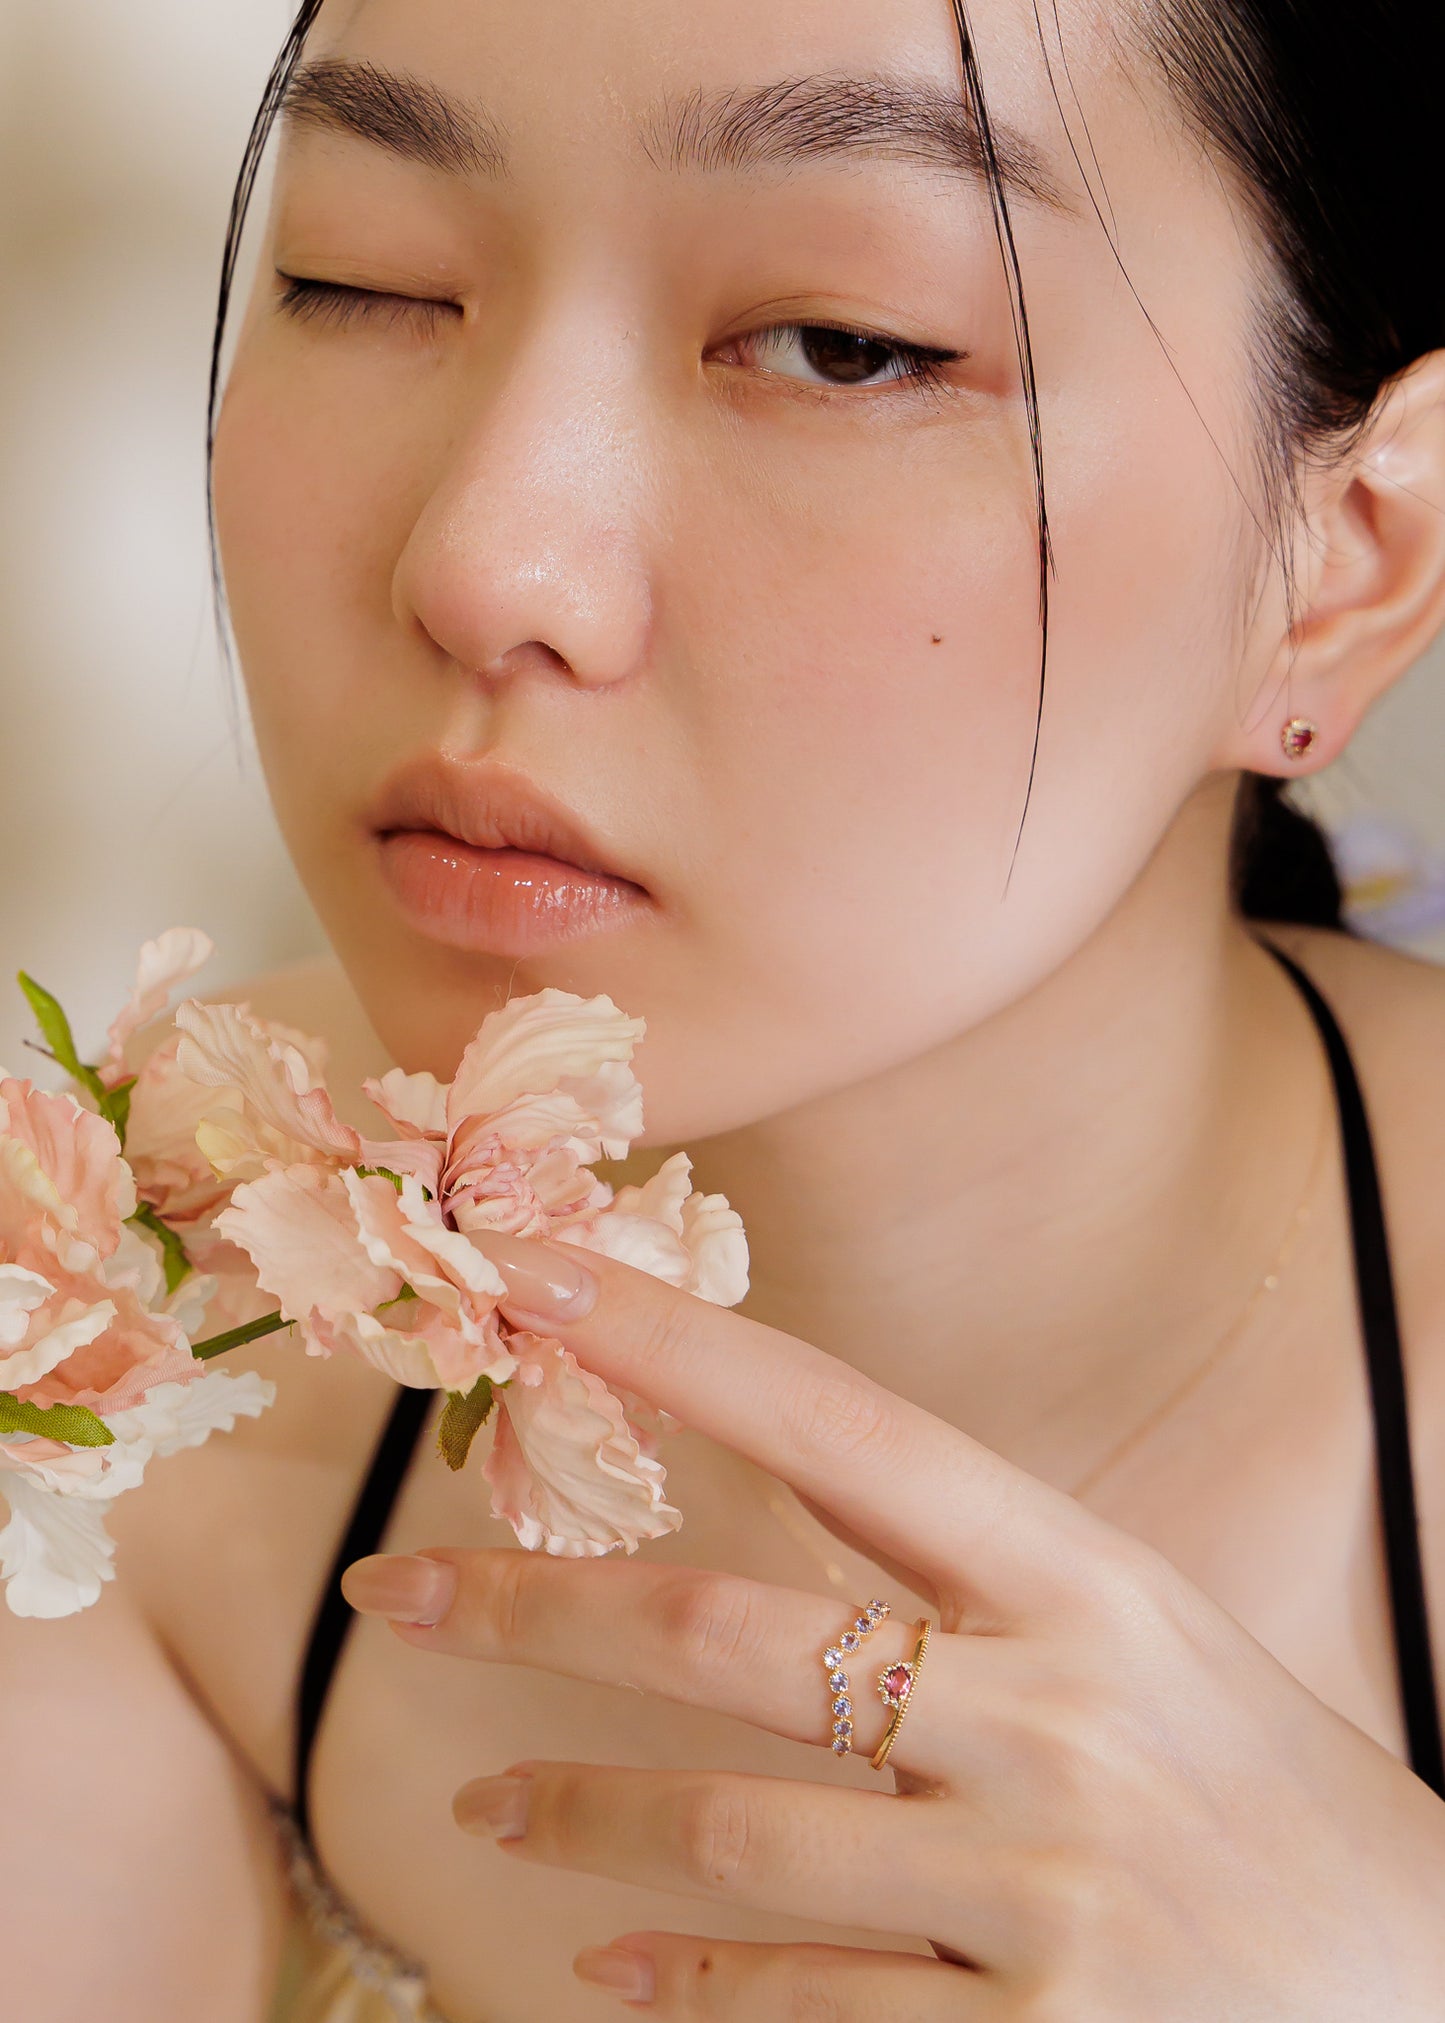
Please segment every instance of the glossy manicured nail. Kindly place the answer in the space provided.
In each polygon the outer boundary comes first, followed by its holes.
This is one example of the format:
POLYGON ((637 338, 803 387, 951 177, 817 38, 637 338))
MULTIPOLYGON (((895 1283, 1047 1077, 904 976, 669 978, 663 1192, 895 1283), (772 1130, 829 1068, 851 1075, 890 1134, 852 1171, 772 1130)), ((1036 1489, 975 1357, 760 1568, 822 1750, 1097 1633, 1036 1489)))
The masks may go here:
POLYGON ((582 1981, 615 1994, 622 2000, 645 2003, 655 1999, 656 1978, 654 1963, 643 1955, 619 1950, 598 1948, 585 1950, 574 1960, 574 1973, 582 1981))
POLYGON ((500 1841, 518 1839, 525 1835, 530 1794, 530 1780, 515 1775, 478 1780, 462 1788, 453 1800, 454 1819, 465 1830, 479 1835, 488 1834, 500 1841))
POLYGON ((431 1627, 437 1625, 449 1610, 457 1589, 457 1570, 451 1564, 415 1556, 377 1555, 357 1561, 342 1574, 341 1587, 347 1602, 360 1612, 414 1625, 431 1627))
POLYGON ((508 1288, 507 1306, 544 1320, 575 1320, 585 1318, 595 1306, 599 1289, 596 1277, 571 1256, 546 1244, 488 1232, 474 1234, 472 1241, 496 1266, 508 1288))

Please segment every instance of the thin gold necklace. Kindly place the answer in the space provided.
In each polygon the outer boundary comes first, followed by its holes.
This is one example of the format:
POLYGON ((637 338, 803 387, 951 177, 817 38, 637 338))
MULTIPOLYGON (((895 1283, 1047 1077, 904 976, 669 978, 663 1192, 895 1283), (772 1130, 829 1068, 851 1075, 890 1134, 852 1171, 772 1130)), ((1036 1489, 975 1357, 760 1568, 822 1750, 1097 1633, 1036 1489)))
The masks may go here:
MULTIPOLYGON (((1314 1153, 1297 1208, 1269 1265, 1238 1316, 1202 1362, 1140 1422, 1106 1453, 1068 1493, 1076 1500, 1093 1488, 1203 1383, 1245 1333, 1260 1307, 1279 1289, 1293 1255, 1313 1213, 1313 1202, 1329 1143, 1329 1125, 1333 1112, 1326 1090, 1314 1153)), ((840 1562, 819 1550, 818 1532, 823 1531, 783 1485, 770 1478, 766 1505, 779 1524, 813 1560, 835 1591, 850 1593, 855 1585, 840 1562)))
POLYGON ((1326 1090, 1315 1149, 1299 1203, 1271 1263, 1238 1316, 1212 1350, 1148 1416, 1134 1427, 1066 1493, 1077 1500, 1086 1494, 1165 1421, 1221 1363, 1246 1332, 1262 1305, 1279 1290, 1288 1266, 1313 1213, 1313 1202, 1329 1143, 1329 1125, 1333 1112, 1326 1090))

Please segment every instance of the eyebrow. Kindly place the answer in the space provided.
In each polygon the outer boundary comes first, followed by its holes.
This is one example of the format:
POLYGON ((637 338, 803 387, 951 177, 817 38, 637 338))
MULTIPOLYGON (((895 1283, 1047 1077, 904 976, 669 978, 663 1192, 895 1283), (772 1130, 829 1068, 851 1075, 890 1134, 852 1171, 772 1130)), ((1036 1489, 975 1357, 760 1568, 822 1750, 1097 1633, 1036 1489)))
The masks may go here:
MULTIPOLYGON (((646 116, 638 132, 643 153, 656 167, 679 173, 745 173, 830 157, 903 159, 987 183, 989 143, 1002 185, 1010 194, 1054 210, 1074 208, 1032 141, 992 119, 987 144, 968 101, 929 81, 885 77, 825 76, 781 80, 752 90, 693 91, 646 116)), ((294 127, 341 133, 446 174, 500 179, 509 172, 504 131, 484 109, 420 78, 334 57, 299 67, 287 91, 282 116, 294 127)))

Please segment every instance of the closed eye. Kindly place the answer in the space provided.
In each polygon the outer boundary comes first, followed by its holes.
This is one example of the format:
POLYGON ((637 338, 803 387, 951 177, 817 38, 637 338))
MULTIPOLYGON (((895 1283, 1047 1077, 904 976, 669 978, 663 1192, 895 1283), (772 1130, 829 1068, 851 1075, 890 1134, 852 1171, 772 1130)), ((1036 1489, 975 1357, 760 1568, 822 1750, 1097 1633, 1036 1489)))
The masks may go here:
POLYGON ((296 321, 342 325, 364 322, 388 328, 404 325, 430 336, 446 318, 459 318, 465 313, 459 304, 278 273, 278 280, 286 284, 277 301, 281 311, 296 321))

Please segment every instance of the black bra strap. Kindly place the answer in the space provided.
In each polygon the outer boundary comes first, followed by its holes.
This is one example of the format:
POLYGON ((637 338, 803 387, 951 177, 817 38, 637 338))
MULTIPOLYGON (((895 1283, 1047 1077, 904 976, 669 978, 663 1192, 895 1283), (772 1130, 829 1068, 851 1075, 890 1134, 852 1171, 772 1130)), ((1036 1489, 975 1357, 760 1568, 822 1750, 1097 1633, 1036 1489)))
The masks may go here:
POLYGON ((1378 1480, 1401 1699, 1412 1768, 1440 1797, 1445 1797, 1445 1755, 1421 1553, 1405 1379, 1395 1288, 1376 1157, 1363 1096, 1348 1044, 1328 1004, 1305 972, 1272 943, 1261 941, 1297 984, 1324 1043, 1334 1082, 1341 1124, 1355 1257, 1357 1289, 1372 1401, 1378 1480))
POLYGON ((340 1576, 348 1565, 378 1549, 436 1394, 429 1390, 402 1387, 383 1431, 323 1589, 304 1662, 299 1690, 294 1765, 294 1812, 299 1830, 310 1841, 309 1775, 312 1755, 326 1698, 355 1616, 340 1590, 340 1576))

